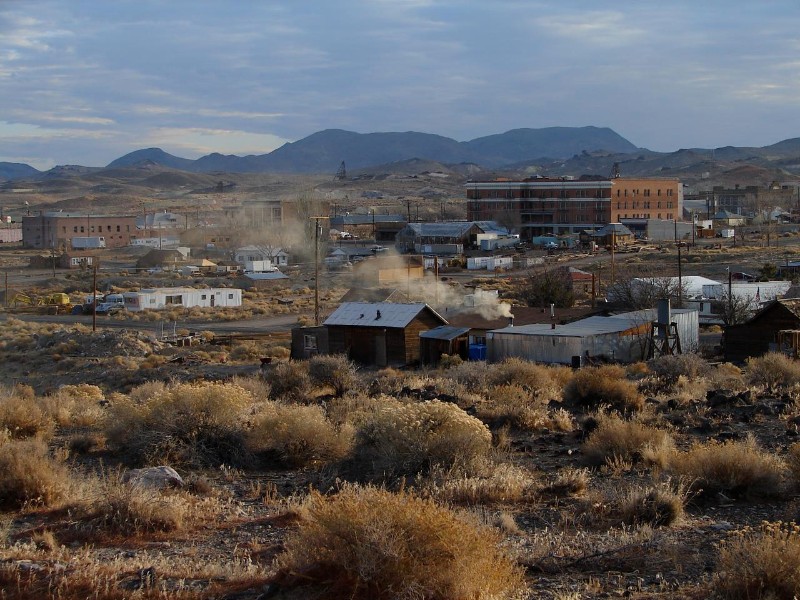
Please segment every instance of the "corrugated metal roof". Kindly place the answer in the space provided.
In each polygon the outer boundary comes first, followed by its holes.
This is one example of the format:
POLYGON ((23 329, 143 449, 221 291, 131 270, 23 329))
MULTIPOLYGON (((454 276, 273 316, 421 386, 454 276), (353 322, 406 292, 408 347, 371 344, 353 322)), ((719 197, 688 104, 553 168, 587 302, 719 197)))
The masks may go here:
POLYGON ((324 322, 325 326, 336 325, 393 328, 404 328, 421 312, 427 308, 441 320, 443 324, 447 324, 446 320, 424 303, 417 303, 405 304, 382 302, 377 303, 357 302, 342 303, 324 322))
MULTIPOLYGON (((620 333, 651 322, 657 318, 657 309, 646 309, 608 317, 594 316, 564 325, 557 325, 555 329, 545 324, 538 324, 515 327, 509 327, 493 330, 493 333, 563 337, 585 337, 615 333, 620 333)), ((672 309, 673 314, 697 312, 693 309, 672 309)))
POLYGON ((421 338, 447 340, 451 340, 468 333, 470 329, 466 327, 442 326, 420 333, 421 338))
POLYGON ((412 230, 416 236, 425 237, 445 237, 456 238, 463 237, 473 225, 473 222, 431 222, 429 223, 409 223, 406 227, 412 230))

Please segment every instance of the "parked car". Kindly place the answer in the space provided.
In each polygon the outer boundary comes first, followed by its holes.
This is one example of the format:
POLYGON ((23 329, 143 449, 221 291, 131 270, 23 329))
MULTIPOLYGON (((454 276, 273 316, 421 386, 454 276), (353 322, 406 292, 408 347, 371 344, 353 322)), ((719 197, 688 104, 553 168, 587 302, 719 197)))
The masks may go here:
POLYGON ((102 303, 98 303, 95 313, 100 314, 112 314, 126 310, 124 305, 118 303, 104 302, 102 303))

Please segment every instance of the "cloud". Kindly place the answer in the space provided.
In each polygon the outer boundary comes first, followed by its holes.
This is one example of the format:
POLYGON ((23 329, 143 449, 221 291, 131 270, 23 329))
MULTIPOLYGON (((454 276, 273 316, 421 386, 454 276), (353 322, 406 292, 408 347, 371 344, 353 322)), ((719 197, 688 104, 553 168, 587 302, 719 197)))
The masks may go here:
POLYGON ((290 141, 271 134, 262 134, 236 130, 197 128, 160 128, 147 133, 145 137, 148 146, 165 146, 179 149, 189 153, 193 158, 214 152, 225 154, 266 154, 290 141))

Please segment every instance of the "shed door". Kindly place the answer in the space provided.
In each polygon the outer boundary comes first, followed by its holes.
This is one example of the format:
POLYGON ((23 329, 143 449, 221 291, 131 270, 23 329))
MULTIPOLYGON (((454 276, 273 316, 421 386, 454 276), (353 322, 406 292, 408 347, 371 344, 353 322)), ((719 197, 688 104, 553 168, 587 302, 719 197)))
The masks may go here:
POLYGON ((386 330, 381 331, 376 333, 375 338, 375 364, 382 367, 387 365, 386 330))

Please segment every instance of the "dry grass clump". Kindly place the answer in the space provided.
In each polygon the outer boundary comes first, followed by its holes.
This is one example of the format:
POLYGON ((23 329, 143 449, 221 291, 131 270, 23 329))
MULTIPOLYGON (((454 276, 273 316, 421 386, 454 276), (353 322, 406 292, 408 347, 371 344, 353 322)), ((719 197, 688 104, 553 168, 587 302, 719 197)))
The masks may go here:
POLYGON ((446 470, 463 469, 469 473, 486 458, 491 448, 491 434, 486 426, 479 420, 470 416, 456 405, 437 401, 419 403, 399 404, 381 407, 365 421, 357 431, 354 458, 359 474, 370 479, 379 479, 428 473, 433 467, 438 466, 446 470))
POLYGON ((51 415, 59 426, 91 426, 97 424, 105 414, 101 404, 104 399, 103 391, 97 386, 85 384, 77 385, 62 385, 52 394, 40 398, 39 402, 46 412, 51 415))
POLYGON ((664 467, 668 464, 675 449, 674 441, 671 435, 666 431, 648 426, 636 420, 626 420, 615 414, 598 413, 597 418, 597 426, 582 447, 585 460, 592 465, 600 465, 611 459, 620 459, 628 461, 640 460, 648 464, 664 467))
POLYGON ((451 598, 492 599, 509 598, 523 587, 521 575, 511 559, 499 549, 500 535, 494 530, 460 518, 448 509, 406 493, 394 494, 382 489, 347 487, 330 499, 313 493, 304 511, 306 515, 297 532, 289 536, 284 553, 276 559, 277 574, 274 581, 284 588, 312 588, 314 598, 386 599, 405 598, 447 599, 451 598))
POLYGON ((69 486, 69 475, 63 463, 51 457, 44 442, 38 439, 12 440, 0 430, 0 509, 18 509, 27 504, 48 506, 64 498, 69 486))
POLYGON ((271 399, 283 399, 291 401, 305 401, 311 389, 311 381, 309 375, 307 362, 294 361, 276 363, 264 372, 264 378, 271 387, 271 399))
POLYGON ((445 472, 433 472, 428 481, 423 483, 421 488, 438 500, 454 504, 473 505, 500 503, 518 503, 531 493, 534 485, 534 480, 530 472, 526 469, 505 463, 489 467, 486 473, 473 476, 458 475, 454 476, 445 472))
POLYGON ((352 448, 353 430, 349 425, 337 426, 327 419, 324 410, 319 406, 313 405, 309 406, 292 404, 286 405, 270 402, 262 410, 256 418, 253 428, 248 432, 248 446, 253 454, 266 454, 272 455, 285 465, 295 467, 304 466, 314 462, 328 462, 344 458, 352 448))
POLYGON ((245 376, 237 376, 231 378, 229 382, 249 392, 252 397, 254 402, 268 402, 271 394, 271 386, 264 378, 259 375, 245 376))
POLYGON ((243 429, 246 416, 253 403, 252 395, 242 387, 229 383, 204 382, 195 384, 177 384, 168 386, 141 402, 122 396, 112 403, 105 431, 109 444, 124 453, 126 459, 135 464, 160 464, 202 466, 237 465, 248 462, 243 429))
POLYGON ((517 428, 532 430, 541 428, 545 419, 547 411, 546 403, 537 400, 528 390, 517 384, 504 384, 493 387, 489 390, 484 402, 480 403, 478 409, 478 416, 483 420, 491 422, 497 425, 510 424, 517 428))
POLYGON ((545 402, 555 399, 560 396, 562 386, 555 380, 549 368, 532 362, 513 357, 508 358, 493 366, 488 375, 488 381, 491 386, 504 386, 515 385, 526 389, 534 397, 545 402))
POLYGON ((720 597, 731 600, 772 599, 788 599, 797 598, 800 593, 800 528, 796 523, 764 523, 757 529, 746 528, 734 533, 731 538, 721 543, 717 568, 713 583, 716 594, 720 597))
POLYGON ((623 521, 627 524, 637 526, 646 525, 652 527, 668 527, 678 522, 683 517, 686 498, 685 490, 664 483, 654 486, 633 487, 626 492, 619 505, 619 513, 623 521))
POLYGON ((312 383, 317 386, 327 386, 333 389, 334 395, 338 397, 343 395, 358 385, 359 381, 357 376, 355 364, 343 355, 321 355, 311 358, 308 362, 308 373, 312 383))
POLYGON ((465 386, 468 391, 481 394, 486 392, 490 374, 494 369, 495 365, 490 365, 483 361, 466 361, 447 369, 443 376, 450 380, 465 386))
POLYGON ((559 497, 568 496, 576 496, 585 493, 589 484, 589 472, 586 468, 580 469, 572 467, 567 467, 558 472, 552 482, 541 488, 542 493, 559 497))
POLYGON ((117 476, 110 476, 94 483, 94 488, 82 505, 76 511, 82 526, 94 532, 99 531, 112 534, 127 536, 138 535, 145 533, 177 531, 183 529, 189 518, 189 507, 184 496, 180 494, 167 494, 142 486, 123 483, 117 476))
POLYGON ((53 433, 54 423, 52 417, 41 407, 37 401, 15 387, 0 387, 0 430, 6 430, 11 437, 21 439, 36 436, 47 437, 53 433))
POLYGON ((669 385, 674 385, 680 376, 690 379, 696 379, 706 376, 711 370, 710 365, 700 355, 693 353, 684 353, 686 354, 670 355, 663 356, 650 360, 647 364, 650 371, 669 385))
POLYGON ((614 365, 605 365, 598 367, 585 368, 576 372, 571 380, 564 390, 563 394, 566 401, 574 402, 587 407, 595 407, 607 404, 620 411, 629 411, 641 409, 645 403, 634 382, 626 380, 624 368, 614 365))
POLYGON ((685 453, 677 453, 670 464, 670 470, 690 482, 690 489, 694 492, 705 495, 717 493, 767 497, 780 495, 786 469, 784 461, 779 457, 759 447, 754 437, 748 436, 744 441, 729 440, 723 443, 712 441, 702 444, 697 444, 685 453))
POLYGON ((742 370, 738 367, 730 363, 720 363, 713 368, 707 376, 709 389, 718 390, 742 390, 747 387, 742 370))
POLYGON ((770 390, 782 389, 794 387, 800 383, 800 363, 791 359, 780 353, 770 352, 760 357, 748 358, 747 363, 747 379, 750 384, 762 386, 770 390))

